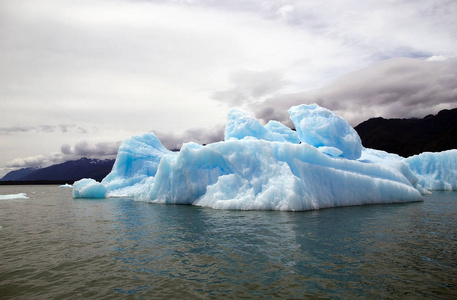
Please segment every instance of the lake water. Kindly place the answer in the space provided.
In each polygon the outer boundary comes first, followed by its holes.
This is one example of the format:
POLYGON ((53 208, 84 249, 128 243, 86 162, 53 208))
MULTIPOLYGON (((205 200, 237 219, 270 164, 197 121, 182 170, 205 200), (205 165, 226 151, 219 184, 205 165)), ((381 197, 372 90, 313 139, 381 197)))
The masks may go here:
POLYGON ((58 299, 81 298, 102 299, 125 298, 129 299, 172 298, 180 299, 299 298, 327 298, 344 299, 389 298, 393 299, 418 298, 455 299, 457 295, 457 192, 439 192, 426 196, 424 202, 387 205, 358 206, 303 212, 245 211, 227 211, 187 206, 147 204, 124 198, 91 200, 87 199, 72 199, 71 190, 54 186, 0 186, 0 195, 26 193, 30 199, 0 200, 0 299, 58 299))

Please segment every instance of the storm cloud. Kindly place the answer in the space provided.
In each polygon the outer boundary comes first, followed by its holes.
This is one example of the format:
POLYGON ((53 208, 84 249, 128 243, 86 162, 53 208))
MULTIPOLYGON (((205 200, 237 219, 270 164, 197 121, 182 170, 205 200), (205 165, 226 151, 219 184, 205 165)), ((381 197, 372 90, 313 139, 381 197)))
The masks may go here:
POLYGON ((443 109, 454 108, 457 103, 457 59, 439 59, 435 57, 430 59, 396 58, 347 74, 325 87, 315 90, 298 93, 281 95, 267 100, 253 108, 256 112, 256 116, 266 121, 273 119, 279 120, 290 125, 287 109, 294 105, 316 103, 337 112, 354 126, 363 121, 372 117, 398 118, 423 117, 428 114, 434 114, 443 109))

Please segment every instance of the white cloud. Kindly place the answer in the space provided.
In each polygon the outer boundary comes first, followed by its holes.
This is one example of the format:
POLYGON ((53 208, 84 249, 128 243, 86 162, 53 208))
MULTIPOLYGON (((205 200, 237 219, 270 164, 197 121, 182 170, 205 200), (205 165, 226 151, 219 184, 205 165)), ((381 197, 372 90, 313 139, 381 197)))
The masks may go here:
POLYGON ((45 155, 40 155, 36 156, 23 158, 18 158, 6 163, 6 167, 11 168, 18 168, 35 167, 39 167, 43 165, 44 163, 48 163, 49 159, 49 157, 45 155))
POLYGON ((439 55, 434 55, 426 59, 428 61, 445 61, 447 58, 445 56, 439 55))

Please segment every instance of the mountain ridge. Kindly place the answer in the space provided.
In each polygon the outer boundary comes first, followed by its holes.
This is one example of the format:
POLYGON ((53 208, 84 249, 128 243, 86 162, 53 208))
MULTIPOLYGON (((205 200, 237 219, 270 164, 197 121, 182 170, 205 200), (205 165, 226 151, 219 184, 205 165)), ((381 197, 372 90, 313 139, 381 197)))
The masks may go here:
POLYGON ((16 170, 10 172, 3 176, 0 180, 3 181, 15 181, 23 177, 28 175, 33 172, 41 168, 29 167, 27 168, 23 168, 16 170))
POLYGON ((92 159, 84 157, 77 160, 72 160, 42 168, 38 168, 29 172, 31 168, 27 168, 21 169, 7 173, 4 177, 0 179, 0 182, 19 182, 52 183, 61 182, 72 183, 83 178, 92 178, 100 182, 111 171, 115 161, 111 159, 99 160, 101 159, 92 159), (22 177, 18 175, 23 174, 22 177))
POLYGON ((428 115, 421 119, 417 118, 407 119, 385 119, 381 117, 370 119, 361 123, 354 128, 358 133, 362 141, 364 147, 382 150, 400 155, 406 157, 424 152, 439 152, 457 148, 457 108, 454 109, 444 110, 435 115, 428 115))

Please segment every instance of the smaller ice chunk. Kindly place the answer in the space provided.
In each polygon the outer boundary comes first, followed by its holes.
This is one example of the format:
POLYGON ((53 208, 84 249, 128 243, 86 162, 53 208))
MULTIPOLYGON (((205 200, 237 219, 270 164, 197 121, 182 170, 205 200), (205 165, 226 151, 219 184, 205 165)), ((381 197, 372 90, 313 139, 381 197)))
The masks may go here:
POLYGON ((224 139, 227 140, 234 139, 241 140, 247 137, 252 137, 261 140, 283 142, 299 143, 298 136, 296 133, 289 128, 276 121, 270 121, 265 127, 261 125, 259 121, 248 114, 237 109, 231 109, 228 114, 228 118, 225 130, 224 139))
POLYGON ((142 185, 155 175, 160 162, 164 156, 176 156, 176 154, 166 149, 152 132, 138 136, 134 136, 124 141, 119 148, 117 157, 115 163, 111 172, 99 183, 93 180, 89 181, 83 179, 74 183, 73 188, 73 198, 84 197, 93 197, 97 198, 104 197, 131 196, 142 187, 142 185))
POLYGON ((65 185, 60 185, 59 188, 72 188, 73 186, 69 184, 63 184, 65 185))
POLYGON ((0 200, 5 200, 22 199, 29 199, 26 194, 27 193, 20 193, 16 194, 12 194, 4 195, 0 195, 0 200))
POLYGON ((303 142, 311 145, 317 147, 327 146, 336 148, 342 151, 341 157, 354 160, 360 158, 362 146, 360 138, 356 131, 343 119, 331 111, 316 104, 302 105, 291 107, 288 111, 297 131, 299 139, 303 142))
POLYGON ((284 139, 285 141, 297 144, 301 143, 300 142, 297 132, 284 125, 277 121, 273 120, 271 120, 265 125, 265 129, 266 129, 272 133, 276 133, 281 135, 284 139))
POLYGON ((416 174, 419 179, 418 183, 424 188, 428 190, 457 190, 457 149, 454 149, 436 153, 426 152, 421 154, 412 156, 405 159, 405 162, 408 163, 412 171, 416 174))
POLYGON ((73 197, 76 198, 104 198, 106 194, 107 190, 105 186, 102 184, 92 179, 85 178, 78 181, 74 183, 73 190, 73 197))
POLYGON ((224 139, 227 140, 232 139, 236 139, 240 140, 248 136, 259 138, 263 137, 267 134, 267 130, 260 124, 260 122, 246 113, 237 109, 232 109, 228 112, 227 119, 227 123, 225 128, 224 139))
POLYGON ((165 148, 157 137, 151 132, 138 136, 134 136, 124 141, 119 148, 115 163, 112 170, 101 182, 105 185, 108 191, 115 195, 123 195, 132 193, 130 187, 145 181, 149 177, 155 176, 159 164, 163 156, 168 155, 175 155, 174 153, 165 148))

